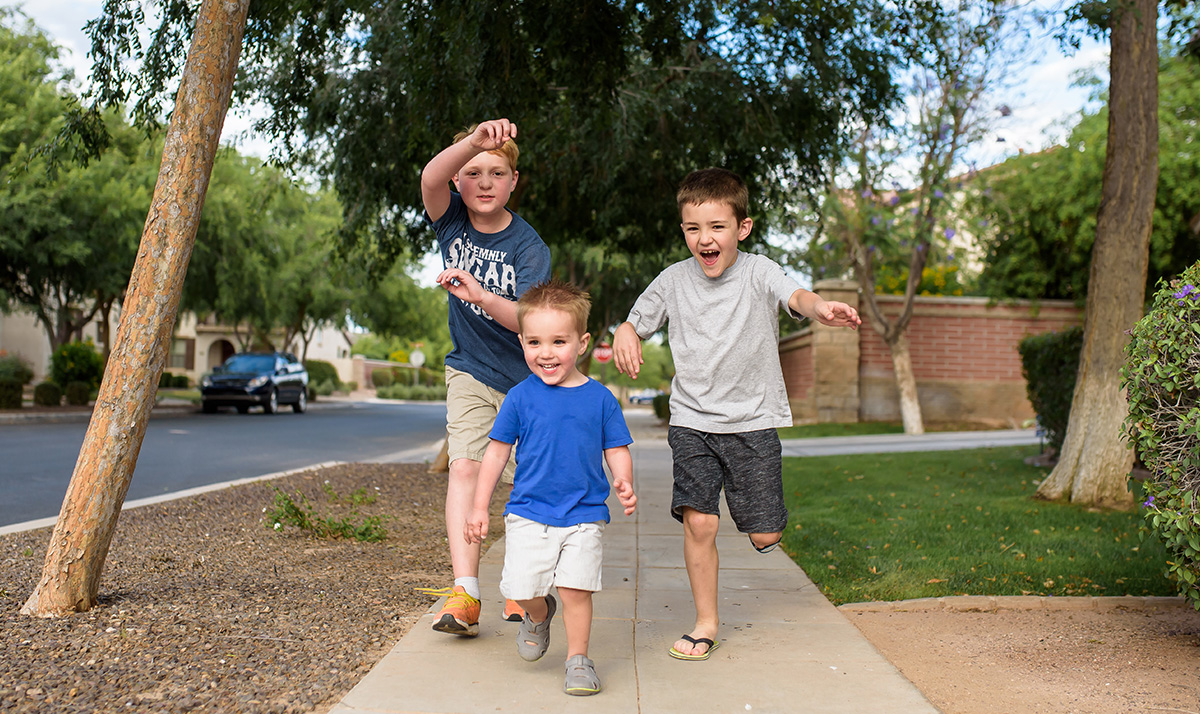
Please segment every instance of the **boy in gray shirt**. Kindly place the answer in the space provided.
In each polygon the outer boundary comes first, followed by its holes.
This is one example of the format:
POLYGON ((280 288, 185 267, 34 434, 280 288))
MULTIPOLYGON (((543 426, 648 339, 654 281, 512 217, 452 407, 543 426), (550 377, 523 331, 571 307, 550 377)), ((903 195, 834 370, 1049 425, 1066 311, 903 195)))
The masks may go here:
POLYGON ((675 642, 668 654, 682 660, 705 660, 718 646, 718 557, 716 541, 722 487, 734 522, 759 552, 767 552, 779 544, 787 519, 781 484, 781 445, 775 429, 793 424, 778 355, 778 311, 782 306, 796 319, 807 316, 826 325, 856 328, 862 323, 855 309, 841 302, 827 301, 801 287, 768 257, 738 251, 738 243, 749 235, 753 221, 747 216, 748 190, 738 175, 724 169, 710 168, 689 173, 677 192, 683 234, 693 258, 668 266, 639 297, 625 322, 615 332, 613 349, 618 370, 636 379, 642 360, 640 343, 666 324, 676 373, 671 385, 669 441, 672 450, 674 477, 672 515, 685 526, 684 554, 696 611, 695 628, 675 642))

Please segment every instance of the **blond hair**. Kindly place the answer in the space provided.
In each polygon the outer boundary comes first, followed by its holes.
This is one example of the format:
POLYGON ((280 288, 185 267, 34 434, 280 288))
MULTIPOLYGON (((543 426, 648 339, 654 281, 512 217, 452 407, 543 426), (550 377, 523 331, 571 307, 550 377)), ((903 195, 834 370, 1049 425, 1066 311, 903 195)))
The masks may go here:
MULTIPOLYGON (((505 157, 508 161, 512 170, 516 170, 520 152, 516 142, 509 138, 499 149, 487 152, 492 154, 505 157)), ((455 144, 472 135, 478 126, 478 122, 454 135, 452 143, 455 144)))
POLYGON ((748 188, 736 173, 722 168, 708 168, 694 171, 687 175, 681 183, 677 192, 677 202, 680 213, 685 205, 698 205, 711 202, 724 203, 732 209, 739 225, 748 217, 748 188))
POLYGON ((540 309, 551 309, 564 312, 570 317, 580 336, 587 332, 587 322, 590 311, 590 301, 588 293, 567 282, 556 280, 551 280, 534 286, 524 293, 517 301, 517 318, 519 326, 523 326, 524 317, 530 312, 540 309))

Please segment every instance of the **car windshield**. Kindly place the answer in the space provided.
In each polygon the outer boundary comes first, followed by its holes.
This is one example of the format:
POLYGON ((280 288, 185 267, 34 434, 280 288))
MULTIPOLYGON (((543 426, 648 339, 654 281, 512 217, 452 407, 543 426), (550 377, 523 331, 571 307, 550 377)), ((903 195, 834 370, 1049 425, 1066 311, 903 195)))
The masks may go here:
POLYGON ((233 373, 266 373, 273 372, 275 368, 275 358, 270 355, 256 355, 242 354, 233 356, 221 367, 222 371, 233 373))

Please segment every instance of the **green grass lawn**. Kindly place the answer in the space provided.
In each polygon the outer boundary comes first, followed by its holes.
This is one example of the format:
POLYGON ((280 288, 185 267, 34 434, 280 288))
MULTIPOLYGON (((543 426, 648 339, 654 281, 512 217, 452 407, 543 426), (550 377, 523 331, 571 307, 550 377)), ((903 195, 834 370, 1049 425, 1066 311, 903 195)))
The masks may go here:
POLYGON ((1036 453, 1036 446, 958 451, 794 458, 784 458, 783 479, 790 520, 783 547, 834 603, 962 595, 1176 595, 1175 587, 1163 574, 1167 552, 1156 539, 1140 540, 1140 514, 1102 511, 1032 499, 1036 486, 1048 471, 1024 464, 1023 459, 1036 453))
MULTIPOLYGON (((776 429, 781 439, 871 435, 882 434, 901 434, 904 430, 901 422, 859 422, 855 423, 820 423, 800 425, 776 429)), ((942 432, 984 430, 995 428, 975 423, 965 422, 937 422, 924 424, 926 432, 942 432)))

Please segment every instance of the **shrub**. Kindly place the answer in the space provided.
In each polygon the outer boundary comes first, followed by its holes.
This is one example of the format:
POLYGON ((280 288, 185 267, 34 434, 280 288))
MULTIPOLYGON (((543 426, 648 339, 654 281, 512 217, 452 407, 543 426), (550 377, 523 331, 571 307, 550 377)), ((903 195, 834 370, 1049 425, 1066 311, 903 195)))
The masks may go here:
POLYGON ((652 405, 655 415, 660 419, 666 421, 670 419, 669 394, 657 394, 652 401, 652 405))
POLYGON ((332 383, 335 389, 341 384, 339 376, 335 366, 330 362, 319 360, 305 360, 304 365, 310 377, 310 382, 321 383, 328 382, 332 383))
POLYGON ((1142 504, 1146 531, 1156 534, 1166 545, 1169 555, 1166 572, 1195 609, 1200 610, 1200 431, 1200 263, 1196 263, 1169 284, 1161 283, 1150 311, 1132 329, 1121 380, 1128 395, 1129 412, 1124 424, 1124 432, 1153 476, 1142 484, 1147 500, 1142 504))
MULTIPOLYGON (((319 396, 327 396, 331 395, 336 391, 334 382, 326 380, 316 384, 316 391, 319 396)), ((310 386, 313 384, 311 381, 310 386)))
POLYGON ((1055 454, 1060 451, 1068 425, 1083 338, 1082 327, 1073 327, 1059 332, 1051 332, 1024 338, 1018 345, 1022 363, 1022 372, 1027 384, 1027 395, 1038 417, 1038 421, 1045 434, 1049 446, 1055 454))
POLYGON ((10 379, 17 381, 19 385, 24 385, 29 383, 33 380, 34 374, 27 362, 17 355, 9 355, 0 350, 0 380, 10 379))
POLYGON ((86 406, 90 402, 91 396, 91 388, 84 382, 75 381, 67 384, 64 391, 67 404, 74 406, 86 406))
POLYGON ((385 388, 391 386, 393 383, 393 376, 390 369, 376 369, 372 371, 372 382, 376 388, 385 388))
POLYGON ((190 386, 188 376, 183 374, 173 376, 171 384, 172 387, 178 389, 185 389, 190 386))
POLYGON ((52 382, 42 382, 35 386, 33 398, 34 403, 39 406, 60 406, 62 399, 62 390, 58 385, 52 382))
POLYGON ((9 377, 0 377, 0 409, 19 409, 22 405, 22 395, 23 385, 20 380, 9 377))
POLYGON ((306 388, 307 398, 308 402, 312 403, 317 401, 320 395, 318 388, 318 385, 310 381, 306 388))
POLYGON ((72 342, 61 345, 51 356, 51 381, 59 385, 65 385, 74 381, 86 382, 92 390, 99 386, 104 370, 104 361, 90 340, 82 342, 72 342))
POLYGON ((160 376, 158 383, 158 389, 170 388, 172 386, 174 377, 170 371, 164 371, 160 376))

